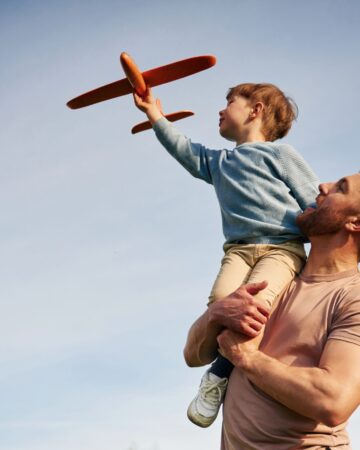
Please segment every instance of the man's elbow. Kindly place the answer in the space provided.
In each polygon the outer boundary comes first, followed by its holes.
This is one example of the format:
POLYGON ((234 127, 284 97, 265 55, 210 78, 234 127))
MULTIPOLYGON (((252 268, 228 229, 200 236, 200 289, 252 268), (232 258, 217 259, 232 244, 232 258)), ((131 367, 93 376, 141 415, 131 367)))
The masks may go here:
POLYGON ((341 397, 337 399, 332 399, 325 402, 319 410, 319 418, 318 416, 319 421, 329 427, 333 428, 338 426, 342 424, 348 420, 352 412, 349 410, 348 405, 341 401, 341 397))
POLYGON ((191 352, 186 346, 183 352, 183 353, 186 364, 190 367, 198 367, 203 365, 199 360, 194 353, 195 352, 191 352))
POLYGON ((337 411, 329 411, 325 413, 324 412, 321 422, 327 426, 332 428, 336 427, 345 422, 348 420, 349 416, 345 415, 343 415, 337 411))
POLYGON ((196 367, 193 362, 193 360, 189 351, 188 351, 186 347, 183 352, 184 357, 186 364, 190 367, 196 367))
POLYGON ((186 346, 184 349, 183 353, 186 364, 190 367, 200 367, 212 363, 213 361, 216 357, 217 353, 213 355, 207 355, 202 357, 192 349, 190 349, 186 346))

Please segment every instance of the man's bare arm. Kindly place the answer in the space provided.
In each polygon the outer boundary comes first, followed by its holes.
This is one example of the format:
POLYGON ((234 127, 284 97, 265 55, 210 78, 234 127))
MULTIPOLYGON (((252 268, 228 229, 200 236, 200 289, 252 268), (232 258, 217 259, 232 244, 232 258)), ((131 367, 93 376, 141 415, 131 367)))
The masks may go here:
POLYGON ((218 338, 218 343, 223 354, 236 366, 243 370, 252 383, 279 402, 296 412, 332 427, 339 425, 347 420, 360 403, 360 346, 331 338, 326 345, 318 367, 308 368, 288 366, 254 348, 251 342, 245 342, 242 336, 225 329, 218 338))
POLYGON ((200 366, 211 363, 216 357, 218 346, 217 341, 217 337, 223 329, 228 329, 246 335, 247 339, 259 336, 263 327, 266 322, 269 315, 269 309, 260 302, 252 297, 267 286, 266 282, 255 283, 242 286, 233 293, 223 299, 211 304, 207 310, 190 328, 184 352, 184 356, 187 364, 192 367, 200 366))
POLYGON ((187 364, 191 367, 196 367, 205 365, 211 363, 216 358, 218 345, 217 342, 217 337, 223 328, 222 326, 210 321, 209 310, 207 310, 203 315, 199 317, 195 323, 191 327, 188 333, 187 341, 184 350, 184 357, 187 364))

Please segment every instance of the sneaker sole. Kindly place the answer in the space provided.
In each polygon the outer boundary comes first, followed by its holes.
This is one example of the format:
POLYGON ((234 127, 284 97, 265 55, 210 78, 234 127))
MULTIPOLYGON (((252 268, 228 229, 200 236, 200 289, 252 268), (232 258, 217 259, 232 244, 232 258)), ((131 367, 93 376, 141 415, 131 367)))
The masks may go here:
POLYGON ((192 415, 191 406, 192 405, 190 405, 187 411, 187 416, 190 421, 194 424, 202 428, 206 428, 210 426, 216 419, 217 415, 213 418, 210 418, 208 419, 204 417, 203 419, 200 419, 192 415))

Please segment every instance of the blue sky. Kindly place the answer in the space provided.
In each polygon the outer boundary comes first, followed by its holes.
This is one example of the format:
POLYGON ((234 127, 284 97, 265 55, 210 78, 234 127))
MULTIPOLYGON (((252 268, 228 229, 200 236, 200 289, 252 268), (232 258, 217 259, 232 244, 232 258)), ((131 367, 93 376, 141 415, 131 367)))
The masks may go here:
MULTIPOLYGON (((204 431, 187 422, 185 410, 197 387, 203 370, 186 368, 181 355, 189 324, 202 312, 221 257, 222 234, 220 216, 214 193, 209 186, 190 177, 157 143, 151 131, 134 136, 129 133, 132 126, 143 119, 129 96, 73 112, 64 105, 71 97, 123 77, 118 54, 127 50, 143 70, 195 55, 214 54, 218 61, 213 69, 153 90, 161 98, 166 112, 192 108, 196 115, 177 124, 189 137, 216 149, 230 145, 218 135, 218 111, 224 107, 227 88, 244 81, 273 82, 296 100, 301 114, 286 140, 297 148, 325 182, 359 170, 359 103, 360 5, 355 1, 265 1, 255 0, 143 1, 24 1, 0 2, 1 101, 0 106, 0 248, 1 338, 0 349, 0 450, 149 450, 218 449, 221 421, 204 431)), ((350 428, 354 448, 360 448, 360 415, 355 413, 350 428)))

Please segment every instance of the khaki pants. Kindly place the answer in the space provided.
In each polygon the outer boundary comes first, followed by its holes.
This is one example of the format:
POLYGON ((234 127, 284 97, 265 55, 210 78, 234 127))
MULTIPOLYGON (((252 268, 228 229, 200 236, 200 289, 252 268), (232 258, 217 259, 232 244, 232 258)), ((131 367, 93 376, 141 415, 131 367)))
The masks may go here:
POLYGON ((274 300, 290 282, 301 270, 306 260, 306 256, 303 245, 297 241, 289 241, 281 244, 224 244, 224 250, 225 254, 222 260, 220 270, 216 279, 209 297, 209 304, 230 294, 236 290, 240 285, 247 283, 256 283, 267 279, 268 283, 267 288, 259 292, 256 297, 271 306, 274 300))

